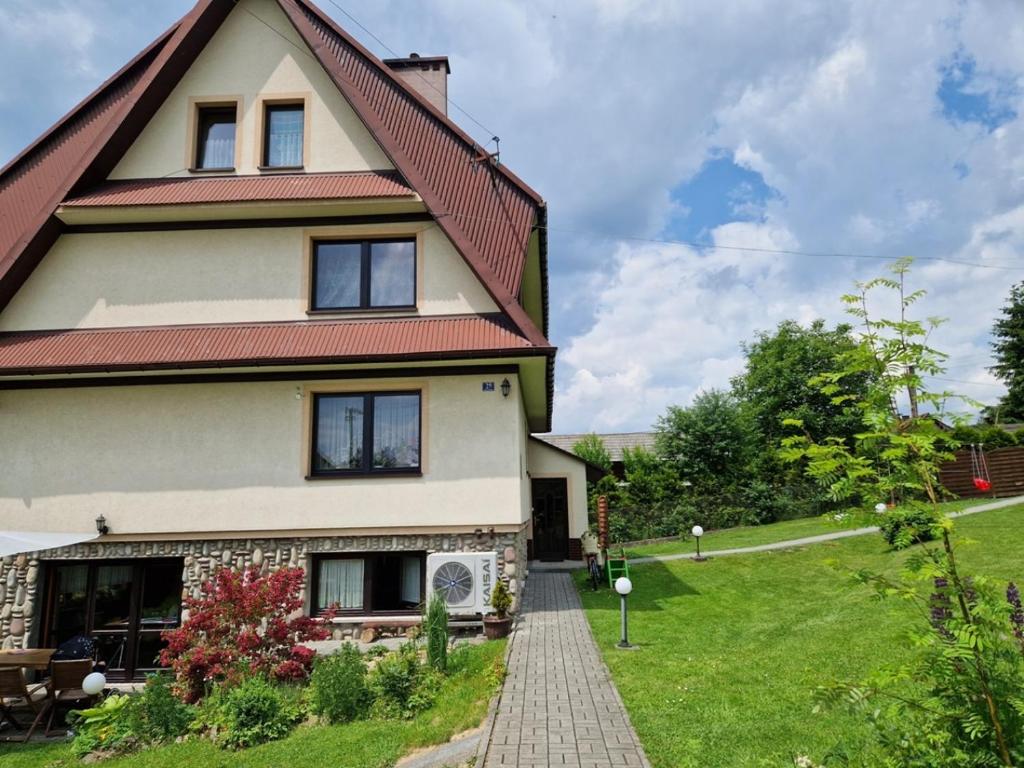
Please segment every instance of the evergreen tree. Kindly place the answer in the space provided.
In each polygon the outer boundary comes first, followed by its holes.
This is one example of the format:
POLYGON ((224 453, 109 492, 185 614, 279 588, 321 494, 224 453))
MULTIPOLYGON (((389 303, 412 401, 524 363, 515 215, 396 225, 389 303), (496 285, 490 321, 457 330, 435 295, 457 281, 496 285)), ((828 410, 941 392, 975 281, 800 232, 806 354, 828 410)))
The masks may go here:
POLYGON ((993 327, 993 347, 997 363, 990 369, 1007 387, 1008 391, 995 408, 987 409, 987 416, 991 421, 1002 422, 1024 421, 1024 281, 1012 287, 1007 303, 1002 308, 1002 316, 997 319, 993 327))

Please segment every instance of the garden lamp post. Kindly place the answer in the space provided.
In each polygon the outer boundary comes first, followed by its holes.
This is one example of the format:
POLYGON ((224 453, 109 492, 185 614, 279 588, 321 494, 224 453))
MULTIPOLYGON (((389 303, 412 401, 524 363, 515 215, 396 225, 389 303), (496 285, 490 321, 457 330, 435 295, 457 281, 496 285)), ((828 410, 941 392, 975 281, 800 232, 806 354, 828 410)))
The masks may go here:
POLYGON ((616 580, 614 586, 621 599, 621 639, 617 646, 618 648, 627 649, 634 647, 628 642, 627 596, 632 592, 632 585, 631 581, 628 577, 622 576, 616 580))
POLYGON ((698 562, 704 562, 707 558, 701 556, 700 551, 700 540, 704 533, 703 528, 699 525, 694 525, 691 531, 692 535, 695 537, 697 550, 694 560, 698 562))

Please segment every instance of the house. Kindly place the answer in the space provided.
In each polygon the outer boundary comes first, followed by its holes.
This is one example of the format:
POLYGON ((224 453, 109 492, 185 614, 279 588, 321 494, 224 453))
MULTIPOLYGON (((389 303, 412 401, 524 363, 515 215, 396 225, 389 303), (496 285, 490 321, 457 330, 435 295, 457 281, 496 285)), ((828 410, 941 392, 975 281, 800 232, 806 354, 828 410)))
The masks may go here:
POLYGON ((443 56, 380 61, 308 0, 201 0, 194 8, 0 171, 0 539, 26 542, 0 561, 0 643, 6 647, 52 646, 81 631, 93 635, 112 674, 135 678, 154 666, 162 631, 180 622, 183 595, 194 594, 217 567, 303 566, 307 573, 305 600, 311 615, 337 604, 339 638, 370 617, 415 614, 428 592, 425 564, 428 553, 491 551, 514 592, 522 588, 528 547, 544 559, 578 558, 586 520, 585 465, 530 436, 550 429, 555 349, 548 340, 546 208, 541 197, 459 129, 445 113, 448 63, 443 56))
MULTIPOLYGON (((615 477, 625 479, 624 451, 640 448, 653 452, 655 447, 656 432, 628 432, 626 433, 604 433, 595 435, 601 440, 609 454, 612 463, 611 470, 615 477)), ((578 442, 588 436, 588 433, 576 433, 574 434, 551 434, 540 436, 541 439, 553 446, 571 453, 578 442)))

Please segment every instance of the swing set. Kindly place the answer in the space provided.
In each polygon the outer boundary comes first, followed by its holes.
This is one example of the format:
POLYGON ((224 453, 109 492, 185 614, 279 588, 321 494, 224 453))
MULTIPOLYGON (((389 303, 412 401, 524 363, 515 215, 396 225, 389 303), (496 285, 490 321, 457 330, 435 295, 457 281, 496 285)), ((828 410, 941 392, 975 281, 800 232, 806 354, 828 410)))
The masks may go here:
POLYGON ((970 444, 973 483, 976 489, 982 492, 987 492, 991 490, 992 486, 990 475, 984 453, 984 446, 981 442, 977 444, 970 444))

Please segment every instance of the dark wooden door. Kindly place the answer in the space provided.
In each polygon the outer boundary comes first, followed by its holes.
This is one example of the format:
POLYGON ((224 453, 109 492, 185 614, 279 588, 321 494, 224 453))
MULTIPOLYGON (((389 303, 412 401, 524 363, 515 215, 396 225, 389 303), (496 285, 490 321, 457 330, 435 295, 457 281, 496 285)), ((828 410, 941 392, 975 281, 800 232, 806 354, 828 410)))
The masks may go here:
POLYGON ((533 505, 533 546, 535 558, 544 561, 560 561, 568 558, 568 543, 569 539, 568 518, 567 480, 563 478, 556 479, 534 479, 532 483, 533 505))

